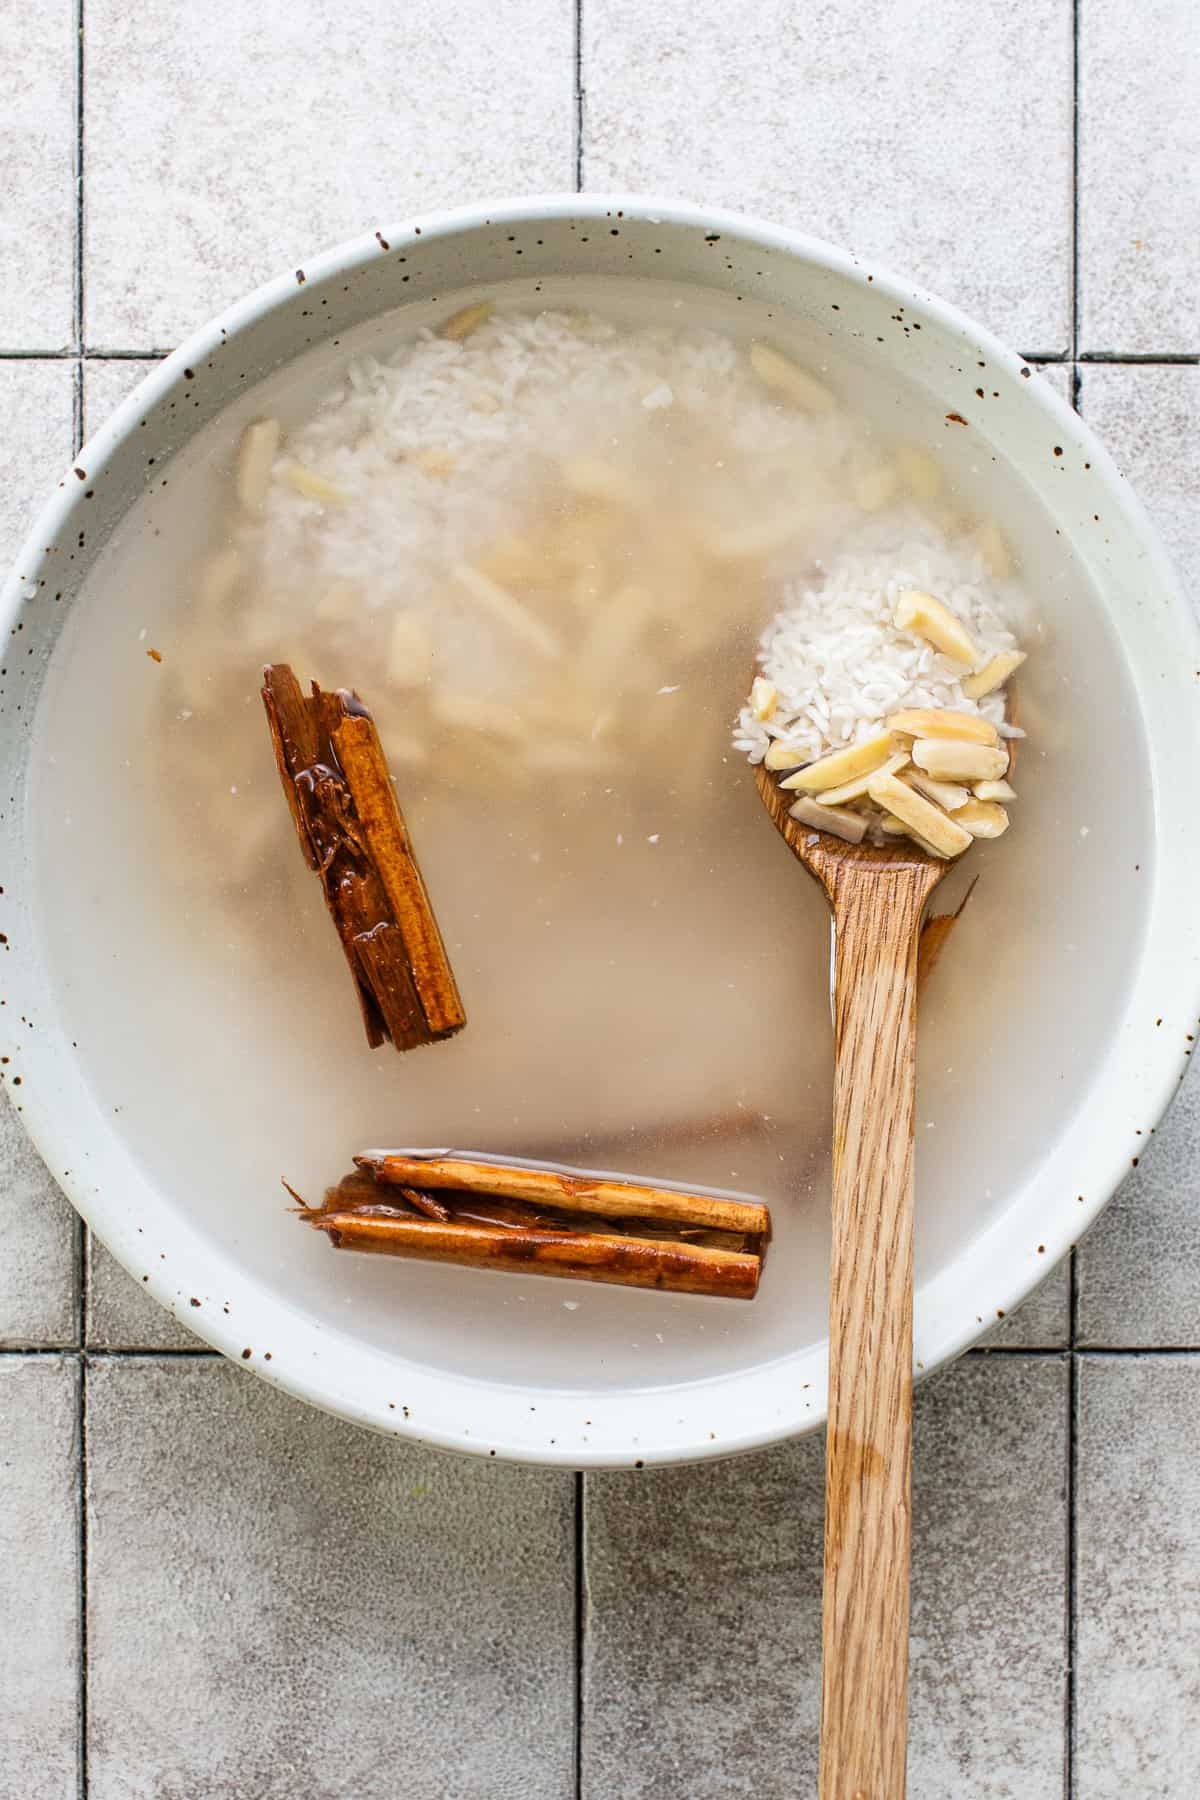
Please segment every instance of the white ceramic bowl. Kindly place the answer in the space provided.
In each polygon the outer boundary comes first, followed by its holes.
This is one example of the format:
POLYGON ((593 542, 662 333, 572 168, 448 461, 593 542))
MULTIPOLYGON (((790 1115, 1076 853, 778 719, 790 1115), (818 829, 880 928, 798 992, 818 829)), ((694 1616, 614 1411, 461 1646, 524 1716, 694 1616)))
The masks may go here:
MULTIPOLYGON (((962 1051, 970 1070, 958 1119, 933 1122, 955 1142, 962 1189, 919 1215, 916 1359, 926 1370, 954 1355, 1028 1292, 1096 1216, 1176 1088, 1199 1007, 1200 814, 1184 797, 1197 762, 1200 656, 1191 617, 1145 514, 1100 446, 1045 382, 955 310, 838 250, 765 224, 647 199, 565 197, 452 212, 388 229, 313 260, 235 306, 164 361, 92 439, 45 508, 2 596, 8 656, 0 693, 0 749, 7 800, 0 826, 0 926, 4 933, 3 1072, 30 1133, 76 1206, 134 1277, 211 1344, 291 1392, 359 1423, 464 1451, 570 1466, 616 1466, 724 1455, 801 1432, 823 1419, 825 1372, 819 1255, 797 1300, 794 1338, 766 1355, 723 1358, 718 1340, 695 1377, 677 1361, 607 1377, 596 1343, 562 1334, 544 1372, 505 1364, 514 1328, 478 1324, 475 1283, 503 1279, 450 1271, 443 1322, 423 1349, 364 1332, 338 1283, 295 1297, 287 1266, 302 1237, 267 1219, 277 1269, 213 1231, 146 1170, 136 1137, 96 1093, 97 1045, 78 1053, 63 1020, 63 992, 80 960, 104 955, 41 902, 29 807, 30 744, 45 678, 72 602, 105 604, 88 579, 107 537, 199 427, 308 347, 407 303, 512 277, 640 275, 764 301, 844 342, 883 383, 899 368, 946 413, 969 417, 975 455, 996 457, 1041 497, 1070 564, 1089 578, 1055 592, 1056 569, 1041 569, 1052 628, 1034 698, 1042 762, 1026 776, 1021 825, 1044 849, 1038 883, 1010 892, 1001 855, 988 866, 1014 930, 991 948, 965 934, 950 954, 997 957, 1014 1006, 984 1020, 960 1003, 962 1051), (1004 1192, 980 1193, 970 1145, 981 1120, 1021 1148, 1004 1192), (470 1357, 442 1353, 469 1337, 470 1357)), ((110 1033, 136 1031, 114 982, 110 1033)), ((187 1070, 162 1070, 164 1097, 187 1070)))

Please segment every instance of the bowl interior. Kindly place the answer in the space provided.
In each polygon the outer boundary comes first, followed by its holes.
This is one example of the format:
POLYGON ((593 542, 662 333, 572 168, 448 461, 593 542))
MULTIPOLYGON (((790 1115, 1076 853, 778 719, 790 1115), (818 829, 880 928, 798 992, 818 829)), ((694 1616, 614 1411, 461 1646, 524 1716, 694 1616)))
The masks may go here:
MULTIPOLYGON (((447 1442, 578 1461, 697 1454, 790 1431, 821 1415, 831 1045, 825 904, 782 846, 752 893, 740 891, 736 840, 704 901, 745 917, 713 979, 744 991, 747 1005, 707 1034, 704 980, 685 1006, 662 1007, 697 946, 687 917, 663 935, 635 924, 647 974, 623 1059, 521 1016, 520 985, 539 973, 530 930, 490 915, 480 868, 488 829, 472 819, 427 870, 452 945, 483 929, 510 934, 512 988, 489 999, 501 1047, 462 1040, 404 1060, 363 1047, 315 884, 271 887, 272 956, 190 883, 171 792, 154 760, 156 694, 144 648, 175 644, 189 569, 218 542, 232 448, 246 420, 268 412, 294 420, 353 354, 409 336, 469 288, 517 305, 585 304, 634 321, 672 311, 791 347, 888 435, 955 451, 963 506, 1000 521, 1030 589, 1016 828, 950 879, 981 878, 923 1007, 918 1125, 917 1354, 929 1362, 968 1338, 1042 1274, 1076 1228, 1064 1195, 1046 1194, 1047 1169, 1079 1142, 1132 1008, 1156 896, 1153 739, 1125 639, 1136 627, 1129 584, 1139 523, 1122 520, 1104 461, 1016 359, 965 338, 958 321, 857 271, 732 234, 617 213, 620 224, 550 216, 416 235, 319 272, 210 335, 204 358, 165 373, 81 459, 92 512, 77 493, 50 558, 75 555, 57 605, 41 587, 24 621, 38 650, 24 705, 37 704, 21 888, 31 934, 20 946, 45 1061, 25 1076, 53 1105, 53 1167, 61 1171, 136 1277, 217 1342, 310 1397, 382 1427, 402 1424, 447 1442), (762 1193, 772 1204, 777 1231, 760 1298, 750 1306, 333 1255, 287 1218, 280 1177, 308 1186, 338 1176, 352 1148, 380 1142, 450 1142, 538 1155, 524 1124, 549 1083, 563 1094, 558 1151, 576 1161, 762 1193), (427 1057, 458 1057, 465 1105, 457 1118, 430 1084, 427 1057), (673 1156, 658 1126, 698 1114, 714 1126, 673 1156)), ((268 793, 275 779, 265 735, 251 743, 239 718, 211 772, 215 792, 268 793)), ((597 942, 568 932, 552 963, 558 983, 597 942)), ((770 831, 745 778, 745 832, 770 831)), ((256 709, 257 669, 249 667, 244 705, 256 709)))

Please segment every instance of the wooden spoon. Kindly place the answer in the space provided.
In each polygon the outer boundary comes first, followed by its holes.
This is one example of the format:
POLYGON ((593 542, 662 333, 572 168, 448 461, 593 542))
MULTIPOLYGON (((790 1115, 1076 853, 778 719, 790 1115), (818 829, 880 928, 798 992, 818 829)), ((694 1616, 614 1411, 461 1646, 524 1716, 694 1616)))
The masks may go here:
POLYGON ((828 897, 834 925, 835 1090, 832 1171, 832 1237, 819 1800, 901 1800, 905 1793, 911 1508, 912 1253, 917 954, 923 908, 949 866, 908 842, 851 845, 789 818, 790 793, 761 765, 756 772, 758 791, 779 832, 828 897))

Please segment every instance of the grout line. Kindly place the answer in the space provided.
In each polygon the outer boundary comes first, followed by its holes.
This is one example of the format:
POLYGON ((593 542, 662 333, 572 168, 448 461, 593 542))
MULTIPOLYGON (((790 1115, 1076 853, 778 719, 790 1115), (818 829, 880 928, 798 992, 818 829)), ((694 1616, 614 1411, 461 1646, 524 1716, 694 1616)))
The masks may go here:
POLYGON ((586 1475, 576 1471, 574 1487, 575 1508, 574 1515, 575 1534, 574 1597, 574 1790, 575 1800, 583 1800, 583 1715, 584 1693, 584 1649, 587 1625, 586 1608, 586 1475))
POLYGON ((584 141, 583 36, 583 0, 575 0, 574 15, 574 103, 575 157, 574 179, 576 192, 583 192, 584 141))
POLYGON ((1072 0, 1071 13, 1072 48, 1072 68, 1071 219, 1071 360, 1077 360, 1079 351, 1080 289, 1080 186, 1079 182, 1080 104, 1080 0, 1072 0))
POLYGON ((73 289, 74 343, 77 354, 81 354, 84 337, 84 12, 85 0, 74 0, 73 13, 75 44, 73 69, 75 94, 75 126, 74 169, 75 191, 73 289))
POLYGON ((1084 351, 1079 354, 1078 360, 1087 363, 1132 366, 1192 366, 1200 364, 1200 353, 1181 352, 1175 353, 1131 353, 1096 351, 1084 351))
POLYGON ((88 1359, 81 1354, 78 1373, 77 1419, 79 1464, 78 1507, 78 1592, 79 1608, 78 1631, 79 1675, 78 1708, 78 1791, 80 1800, 89 1800, 89 1671, 88 1620, 89 1532, 88 1503, 89 1495, 88 1446, 88 1359))
POLYGON ((0 1359, 62 1358, 79 1359, 94 1362, 113 1360, 148 1360, 158 1358, 217 1359, 222 1353, 200 1343, 195 1347, 174 1347, 148 1348, 82 1346, 76 1343, 47 1346, 0 1346, 0 1359))

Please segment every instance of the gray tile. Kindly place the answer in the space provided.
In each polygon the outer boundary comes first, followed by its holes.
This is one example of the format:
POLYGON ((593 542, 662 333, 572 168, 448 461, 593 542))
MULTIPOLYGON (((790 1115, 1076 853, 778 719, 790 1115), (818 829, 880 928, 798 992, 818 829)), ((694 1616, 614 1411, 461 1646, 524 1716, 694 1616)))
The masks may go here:
POLYGON ((79 1669, 77 1467, 77 1364, 69 1358, 0 1358, 0 1540, 6 1548, 0 1558, 0 1691, 4 1701, 0 1724, 0 1793, 26 1800, 61 1800, 77 1791, 79 1669))
POLYGON ((317 0, 295 0, 276 8, 241 0, 221 9, 156 0, 131 8, 122 0, 88 0, 85 73, 86 333, 89 343, 129 350, 167 346, 262 280, 288 269, 316 249, 432 207, 505 193, 573 186, 573 6, 570 0, 513 0, 458 6, 451 15, 435 5, 397 6, 390 0, 353 0, 333 9, 317 0))
POLYGON ((1026 1349, 1063 1348, 1070 1342, 1070 1278, 1068 1261, 1064 1260, 1056 1266, 1038 1288, 1016 1309, 1000 1323, 994 1326, 980 1341, 982 1348, 1026 1349))
MULTIPOLYGON (((814 1437, 734 1462, 692 1469, 587 1477, 587 1643, 584 1676, 584 1800, 677 1800, 793 1800, 815 1781, 824 1441, 814 1437)), ((1063 1360, 1007 1358, 964 1360, 918 1391, 914 1451, 914 1572, 910 1786, 920 1800, 1061 1800, 1063 1751, 1066 1419, 1066 1370, 1063 1360)))
POLYGON ((70 362, 56 361, 0 360, 0 407, 5 425, 6 454, 4 481, 0 485, 0 568, 6 574, 39 508, 69 464, 73 449, 74 369, 70 362))
POLYGON ((1200 150, 1200 57, 1196 53, 1196 15, 1193 0, 1150 0, 1132 15, 1120 0, 1090 0, 1079 8, 1079 136, 1080 342, 1084 351, 1193 352, 1200 350, 1200 245, 1194 228, 1198 197, 1196 171, 1200 150))
POLYGON ((369 1435, 300 1405, 218 1359, 102 1360, 89 1373, 90 1563, 88 1602, 92 1800, 154 1800, 203 1794, 235 1800, 389 1800, 564 1799, 573 1792, 573 1478, 457 1459, 369 1435))
MULTIPOLYGON (((9 1100, 0 1098, 0 1237, 6 1249, 0 1261, 0 1342, 38 1345, 70 1342, 74 1337, 75 1239, 74 1214, 29 1144, 9 1100)), ((0 361, 0 403, 10 453, 0 489, 0 566, 6 571, 39 507, 70 460, 75 378, 69 362, 0 361)))
MULTIPOLYGON (((1147 1139, 1147 1151, 1077 1252, 1079 1342, 1111 1346, 1200 1344, 1200 1229, 1197 1225, 1197 1201, 1200 1196, 1200 1093, 1193 1078, 1186 1082, 1166 1120, 1147 1139)), ((1200 455, 1195 446, 1194 418, 1200 405, 1200 368, 1189 366, 1082 366, 1082 413, 1102 436, 1158 522, 1187 587, 1194 595, 1200 570, 1200 526, 1195 501, 1200 475, 1200 455)))
POLYGON ((83 427, 85 439, 92 436, 121 402, 156 365, 154 360, 115 359, 111 360, 88 360, 83 367, 83 427))
POLYGON ((1200 406, 1200 367, 1189 365, 1083 365, 1081 369, 1081 412, 1088 423, 1098 432, 1155 518, 1193 596, 1200 578, 1200 513, 1195 505, 1200 479, 1200 449, 1197 445, 1196 419, 1200 406))
POLYGON ((24 0, 18 5, 0 7, 0 67, 8 72, 0 123, 0 349, 56 349, 66 347, 72 339, 75 238, 75 95, 72 8, 58 0, 24 0))
POLYGON ((1169 1113, 1154 1133, 1138 1163, 1080 1247, 1077 1256, 1078 1343, 1085 1347, 1200 1346, 1200 1077, 1192 1074, 1182 1087, 1169 1113))
POLYGON ((930 8, 915 0, 867 0, 856 6, 697 7, 692 0, 589 0, 583 8, 584 176, 588 189, 628 188, 669 193, 757 212, 883 261, 958 303, 1024 351, 1064 351, 1070 340, 1072 42, 1070 9, 1054 0, 977 0, 930 8))
POLYGON ((1200 1359, 1150 1355, 1143 1358, 1086 1358, 1080 1363, 1075 1681, 1077 1702, 1075 1756, 1076 1800, 1194 1800, 1200 1755, 1200 1359))
POLYGON ((169 1350, 206 1348, 167 1309, 151 1298, 89 1231, 85 1240, 88 1266, 86 1340, 90 1347, 105 1349, 169 1350))
POLYGON ((77 1218, 29 1140, 8 1099, 0 1093, 0 1240, 5 1248, 0 1260, 0 1344, 33 1347, 64 1345, 76 1341, 77 1218))

